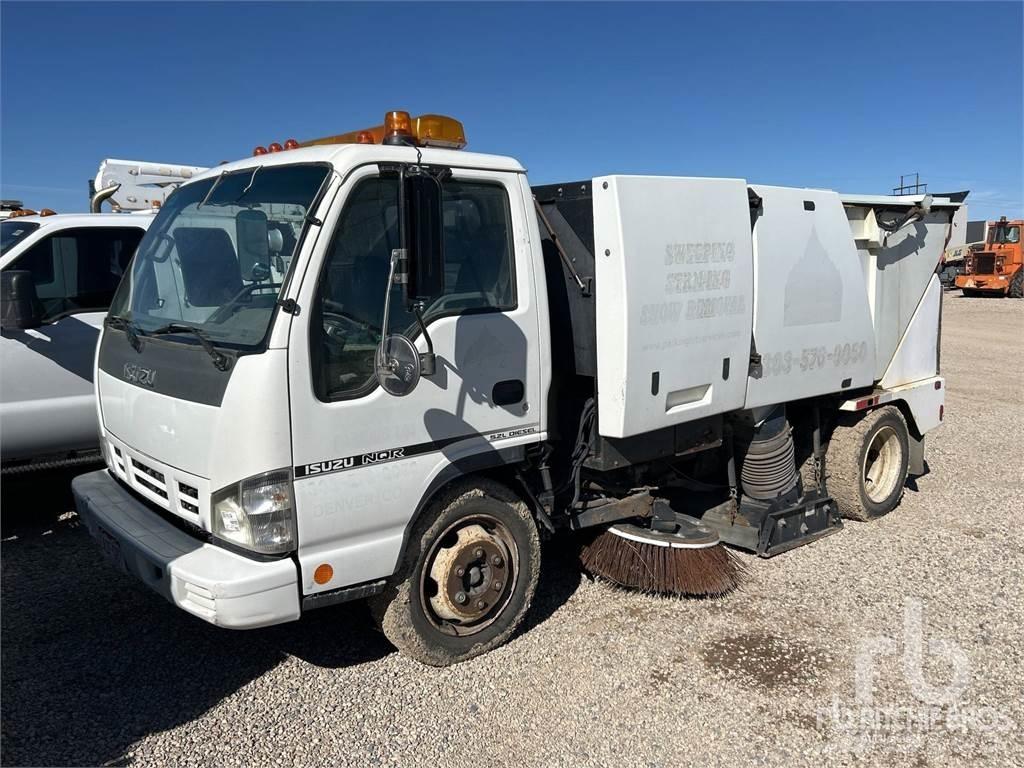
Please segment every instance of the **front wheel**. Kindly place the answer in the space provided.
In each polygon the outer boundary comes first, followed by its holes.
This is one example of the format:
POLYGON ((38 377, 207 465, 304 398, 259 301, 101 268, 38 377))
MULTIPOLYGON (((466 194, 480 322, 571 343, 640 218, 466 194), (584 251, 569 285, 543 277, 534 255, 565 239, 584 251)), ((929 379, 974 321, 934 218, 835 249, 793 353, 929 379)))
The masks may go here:
POLYGON ((844 517, 864 521, 882 516, 894 509, 901 499, 908 474, 909 460, 909 436, 906 422, 900 410, 893 406, 884 406, 868 412, 859 418, 854 418, 836 427, 830 438, 826 456, 827 482, 829 492, 837 502, 844 517))
POLYGON ((1015 274, 1009 285, 1008 295, 1012 298, 1024 298, 1024 267, 1020 267, 1015 274))
POLYGON ((414 527, 404 557, 385 591, 371 601, 371 610, 387 638, 403 653, 431 666, 447 666, 477 656, 506 642, 525 618, 536 588, 540 566, 540 546, 538 532, 529 508, 505 487, 489 480, 479 479, 454 486, 430 504, 414 527))

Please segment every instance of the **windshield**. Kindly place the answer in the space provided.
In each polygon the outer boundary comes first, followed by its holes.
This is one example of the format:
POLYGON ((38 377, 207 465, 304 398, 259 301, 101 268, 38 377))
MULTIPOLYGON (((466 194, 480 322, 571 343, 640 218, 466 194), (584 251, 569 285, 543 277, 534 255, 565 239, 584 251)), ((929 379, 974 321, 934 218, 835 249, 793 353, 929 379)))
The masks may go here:
POLYGON ((147 232, 111 306, 110 315, 125 317, 144 333, 177 323, 199 328, 214 343, 245 348, 260 344, 266 335, 277 299, 303 230, 306 215, 329 171, 324 165, 295 165, 251 168, 185 185, 172 194, 147 232))
POLYGON ((32 232, 39 228, 40 224, 33 222, 24 222, 17 219, 9 219, 0 222, 0 253, 5 253, 32 232))
POLYGON ((989 244, 997 244, 1018 243, 1020 239, 1020 226, 1014 226, 998 225, 991 231, 989 244))

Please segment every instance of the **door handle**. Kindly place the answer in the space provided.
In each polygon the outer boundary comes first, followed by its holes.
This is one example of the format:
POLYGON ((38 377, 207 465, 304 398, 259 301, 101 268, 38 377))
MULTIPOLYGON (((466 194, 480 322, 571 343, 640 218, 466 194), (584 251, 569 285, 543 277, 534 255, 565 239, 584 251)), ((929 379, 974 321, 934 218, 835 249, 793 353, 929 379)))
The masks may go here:
POLYGON ((510 405, 521 402, 525 393, 524 381, 517 379, 511 379, 498 382, 494 386, 492 390, 492 404, 501 406, 510 405))

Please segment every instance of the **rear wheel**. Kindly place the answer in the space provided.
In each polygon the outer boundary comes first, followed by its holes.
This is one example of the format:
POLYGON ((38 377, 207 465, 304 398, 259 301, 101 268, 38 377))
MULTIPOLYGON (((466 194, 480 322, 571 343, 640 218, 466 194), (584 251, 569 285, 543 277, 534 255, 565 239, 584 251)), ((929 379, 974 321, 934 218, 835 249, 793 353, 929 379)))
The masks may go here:
POLYGON ((403 653, 431 666, 446 666, 477 656, 506 642, 520 625, 530 606, 539 576, 540 548, 538 532, 528 507, 503 485, 482 479, 458 484, 431 503, 413 529, 404 558, 384 593, 371 600, 371 610, 388 639, 403 653))
POLYGON ((827 450, 826 461, 828 491, 838 503, 841 512, 847 518, 864 521, 880 517, 895 508, 902 496, 908 473, 909 449, 909 435, 905 419, 899 409, 893 406, 885 406, 868 412, 861 417, 842 422, 833 431, 827 450))

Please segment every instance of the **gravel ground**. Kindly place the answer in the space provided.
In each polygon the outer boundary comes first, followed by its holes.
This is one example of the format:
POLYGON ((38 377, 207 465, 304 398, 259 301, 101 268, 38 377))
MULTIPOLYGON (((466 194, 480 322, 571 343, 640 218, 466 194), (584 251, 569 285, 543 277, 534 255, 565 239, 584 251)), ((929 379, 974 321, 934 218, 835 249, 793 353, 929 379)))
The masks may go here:
POLYGON ((229 765, 300 764, 359 765, 808 765, 1024 765, 1024 641, 1024 537, 1022 529, 1024 301, 948 298, 944 307, 943 372, 948 378, 945 426, 928 439, 929 473, 911 484, 898 510, 880 521, 848 524, 842 532, 769 561, 746 558, 753 576, 743 592, 718 601, 677 601, 630 594, 581 578, 569 557, 549 547, 538 599, 525 632, 496 652, 444 671, 421 666, 394 653, 358 604, 315 612, 298 623, 249 633, 215 629, 167 605, 107 566, 69 509, 64 476, 45 478, 30 497, 14 483, 5 484, 2 572, 3 764, 229 765))

